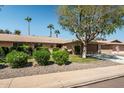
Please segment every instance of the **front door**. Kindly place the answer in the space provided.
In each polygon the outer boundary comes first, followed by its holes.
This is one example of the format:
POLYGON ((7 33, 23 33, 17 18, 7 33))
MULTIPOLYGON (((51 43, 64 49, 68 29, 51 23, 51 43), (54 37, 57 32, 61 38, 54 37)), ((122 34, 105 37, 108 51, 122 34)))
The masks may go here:
POLYGON ((80 46, 75 46, 75 53, 76 55, 80 55, 80 46))

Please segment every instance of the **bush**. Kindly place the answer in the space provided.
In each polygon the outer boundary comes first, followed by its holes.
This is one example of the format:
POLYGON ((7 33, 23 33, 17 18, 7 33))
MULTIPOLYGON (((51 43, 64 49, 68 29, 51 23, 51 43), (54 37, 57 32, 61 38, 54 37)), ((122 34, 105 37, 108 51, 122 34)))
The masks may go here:
POLYGON ((69 55, 67 51, 63 50, 64 51, 60 50, 59 51, 55 51, 52 53, 52 57, 54 60, 56 64, 61 65, 66 64, 66 63, 69 59, 69 55))
POLYGON ((0 46, 0 58, 3 58, 5 55, 4 51, 0 46))
POLYGON ((52 51, 57 51, 61 49, 57 47, 56 47, 52 49, 54 50, 52 51))
POLYGON ((36 50, 44 50, 49 51, 48 47, 37 47, 36 50))
POLYGON ((30 46, 26 45, 21 45, 23 46, 18 46, 17 49, 17 51, 21 51, 28 54, 28 55, 32 55, 32 48, 30 46))
POLYGON ((10 52, 10 48, 8 47, 2 47, 3 50, 5 55, 6 55, 10 52))
POLYGON ((35 51, 34 51, 33 55, 35 59, 38 63, 40 65, 48 65, 48 61, 50 58, 50 52, 47 50, 37 50, 35 51))
POLYGON ((12 68, 17 68, 24 67, 27 63, 28 55, 26 53, 17 51, 16 52, 15 50, 7 54, 6 58, 6 62, 8 62, 12 68))

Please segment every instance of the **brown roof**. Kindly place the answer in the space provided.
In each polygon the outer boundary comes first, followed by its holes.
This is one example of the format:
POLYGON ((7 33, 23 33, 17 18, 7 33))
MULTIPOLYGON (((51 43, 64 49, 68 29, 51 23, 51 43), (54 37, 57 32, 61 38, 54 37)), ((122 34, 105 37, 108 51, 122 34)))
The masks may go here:
MULTIPOLYGON (((96 44, 96 43, 101 44, 105 45, 103 44, 114 45, 124 45, 124 42, 122 42, 118 40, 107 41, 99 40, 94 40, 90 43, 96 44)), ((70 41, 65 43, 69 43, 80 42, 79 40, 78 40, 74 40, 70 41)))
POLYGON ((124 45, 124 42, 122 42, 118 40, 106 41, 102 41, 98 40, 94 42, 101 44, 102 44, 115 45, 124 45))
POLYGON ((63 39, 51 37, 39 36, 25 36, 19 35, 5 34, 0 34, 0 41, 4 41, 17 42, 26 42, 39 43, 53 43, 62 44, 66 42, 68 41, 63 40, 63 39))

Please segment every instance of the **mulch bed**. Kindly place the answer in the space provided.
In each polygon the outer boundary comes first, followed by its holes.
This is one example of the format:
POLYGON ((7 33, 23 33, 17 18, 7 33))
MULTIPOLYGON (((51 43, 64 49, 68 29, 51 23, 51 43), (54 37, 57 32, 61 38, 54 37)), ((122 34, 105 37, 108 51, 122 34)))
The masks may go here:
POLYGON ((99 62, 95 62, 81 63, 72 63, 68 65, 65 65, 59 66, 55 64, 50 65, 46 66, 35 66, 37 67, 30 66, 22 68, 14 69, 13 69, 9 67, 1 68, 0 71, 0 79, 4 79, 17 77, 28 76, 42 74, 53 73, 58 72, 69 71, 83 69, 87 69, 99 67, 103 67, 115 65, 120 65, 122 64, 112 62, 100 61, 99 62))

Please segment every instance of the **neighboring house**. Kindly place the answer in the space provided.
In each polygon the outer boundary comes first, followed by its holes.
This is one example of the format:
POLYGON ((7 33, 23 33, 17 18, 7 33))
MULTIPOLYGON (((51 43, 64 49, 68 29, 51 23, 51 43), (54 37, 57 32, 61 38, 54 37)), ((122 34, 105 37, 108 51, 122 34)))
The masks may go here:
MULTIPOLYGON (((10 47, 16 45, 20 45, 25 44, 29 45, 33 48, 39 46, 43 47, 47 47, 51 49, 55 47, 64 48, 66 48, 70 53, 75 54, 80 54, 81 52, 81 45, 80 41, 76 40, 71 41, 67 41, 59 38, 50 37, 40 36, 22 36, 18 35, 6 34, 0 34, 0 46, 3 47, 10 47)), ((95 40, 93 41, 87 45, 87 53, 90 54, 104 53, 109 54, 124 54, 124 43, 118 40, 110 41, 103 41, 99 40, 95 40)))
MULTIPOLYGON (((99 53, 112 54, 124 54, 124 43, 118 40, 109 41, 95 40, 93 41, 87 45, 87 54, 95 54, 99 53)), ((74 40, 76 41, 71 41, 66 43, 65 45, 67 49, 72 50, 72 52, 71 50, 72 54, 80 54, 81 52, 81 42, 78 41, 80 40, 74 40)))
POLYGON ((14 45, 20 45, 25 44, 29 45, 34 48, 34 47, 41 46, 50 48, 57 47, 61 48, 62 46, 66 41, 58 38, 48 37, 43 36, 45 37, 42 36, 26 36, 16 35, 4 34, 0 34, 0 46, 3 47, 10 47, 14 45))

